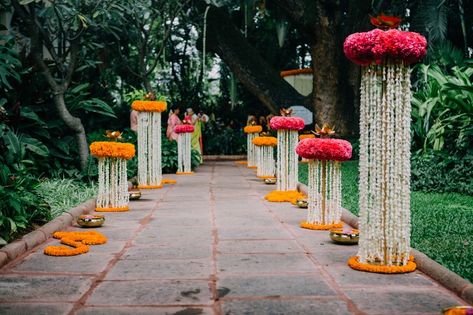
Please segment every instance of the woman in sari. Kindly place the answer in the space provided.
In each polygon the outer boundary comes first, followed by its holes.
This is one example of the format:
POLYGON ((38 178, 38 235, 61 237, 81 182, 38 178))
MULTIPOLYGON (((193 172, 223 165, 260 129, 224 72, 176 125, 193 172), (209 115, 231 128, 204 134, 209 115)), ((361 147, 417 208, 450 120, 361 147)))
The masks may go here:
POLYGON ((181 124, 181 121, 178 116, 180 112, 180 108, 176 106, 171 111, 168 119, 167 126, 166 134, 167 138, 171 141, 177 141, 178 137, 178 134, 174 132, 174 127, 179 124, 181 124))
POLYGON ((191 148, 199 152, 200 156, 200 162, 202 163, 203 159, 202 158, 202 149, 201 145, 202 129, 202 124, 201 120, 194 112, 192 108, 189 108, 186 110, 187 114, 185 117, 185 120, 190 121, 194 127, 194 132, 192 133, 191 140, 191 148))

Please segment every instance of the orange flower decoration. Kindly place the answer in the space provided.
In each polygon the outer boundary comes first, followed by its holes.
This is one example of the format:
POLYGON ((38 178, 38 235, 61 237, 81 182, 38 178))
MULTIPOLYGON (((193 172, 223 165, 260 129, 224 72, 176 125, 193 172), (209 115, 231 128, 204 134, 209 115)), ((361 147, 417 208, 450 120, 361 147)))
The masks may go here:
POLYGON ((384 30, 397 28, 400 24, 402 20, 401 18, 393 16, 388 16, 381 13, 379 16, 375 17, 370 16, 370 21, 372 25, 376 26, 376 27, 384 30))
POLYGON ((162 112, 166 111, 167 107, 167 103, 164 101, 144 100, 137 100, 132 103, 132 109, 137 111, 148 112, 162 112))
POLYGON ((273 137, 264 136, 260 137, 262 136, 258 137, 257 137, 252 140, 253 144, 254 144, 257 146, 277 146, 277 138, 273 137))
POLYGON ((107 238, 102 234, 98 232, 94 231, 80 232, 68 232, 58 231, 53 234, 53 238, 61 239, 61 243, 71 247, 63 246, 47 246, 44 250, 45 255, 58 256, 72 256, 81 254, 86 253, 90 250, 88 245, 98 245, 103 244, 107 242, 107 238))
POLYGON ((133 144, 127 143, 113 142, 99 141, 97 142, 93 142, 90 146, 90 150, 92 155, 98 158, 108 157, 110 158, 114 158, 131 159, 135 154, 135 148, 133 144))
POLYGON ((300 227, 302 228, 314 230, 329 230, 337 228, 341 228, 343 227, 343 223, 325 224, 316 224, 308 223, 307 221, 303 221, 300 223, 300 227))
POLYGON ((365 263, 359 263, 359 256, 354 256, 348 259, 348 264, 351 268, 356 270, 376 273, 393 274, 402 273, 406 273, 415 271, 416 267, 413 256, 410 256, 408 263, 404 266, 395 266, 377 265, 365 263))
POLYGON ((244 132, 248 134, 249 133, 258 133, 262 131, 262 126, 258 125, 249 125, 244 127, 244 132))
POLYGON ((313 134, 303 134, 299 135, 299 140, 307 139, 311 138, 315 138, 315 135, 313 134))

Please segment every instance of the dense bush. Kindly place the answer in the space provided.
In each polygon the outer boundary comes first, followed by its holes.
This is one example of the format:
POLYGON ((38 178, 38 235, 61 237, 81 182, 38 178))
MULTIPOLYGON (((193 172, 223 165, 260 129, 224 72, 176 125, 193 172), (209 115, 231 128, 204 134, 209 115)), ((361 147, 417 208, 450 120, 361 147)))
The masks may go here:
POLYGON ((206 124, 203 132, 204 142, 204 153, 210 155, 229 155, 244 154, 246 151, 246 143, 247 139, 241 128, 237 128, 232 126, 223 124, 215 121, 211 121, 206 124))

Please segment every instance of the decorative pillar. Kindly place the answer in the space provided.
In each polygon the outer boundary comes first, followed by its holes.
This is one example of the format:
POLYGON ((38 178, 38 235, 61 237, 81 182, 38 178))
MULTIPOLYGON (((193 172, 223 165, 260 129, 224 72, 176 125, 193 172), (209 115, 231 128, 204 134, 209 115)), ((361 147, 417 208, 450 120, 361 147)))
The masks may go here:
MULTIPOLYGON (((300 134, 299 137, 299 141, 306 139, 311 139, 315 138, 315 135, 311 133, 303 133, 305 134, 300 134)), ((307 163, 310 161, 304 158, 302 158, 301 161, 301 163, 307 163)))
POLYGON ((420 61, 425 55, 427 46, 425 38, 419 34, 392 29, 386 31, 375 29, 368 32, 351 34, 344 42, 344 54, 352 61, 363 66, 362 71, 360 113, 360 178, 359 185, 360 197, 359 201, 360 215, 360 237, 358 254, 348 261, 349 266, 358 270, 383 273, 401 273, 414 271, 416 266, 410 253, 410 129, 411 112, 410 64, 420 61))
POLYGON ((278 141, 277 148, 277 166, 276 170, 277 186, 277 190, 271 192, 265 196, 266 200, 273 202, 290 202, 294 203, 298 198, 302 198, 304 195, 297 191, 298 175, 298 158, 295 149, 298 142, 298 131, 303 129, 305 125, 303 119, 298 117, 276 116, 271 119, 270 124, 271 129, 277 130, 277 137, 278 141))
POLYGON ((128 204, 129 198, 127 176, 127 166, 126 161, 135 155, 135 148, 133 144, 116 142, 93 142, 90 146, 90 150, 92 155, 98 158, 98 181, 99 185, 95 211, 101 212, 120 212, 129 210, 128 204))
POLYGON ((253 143, 253 139, 257 137, 262 130, 262 126, 258 125, 249 125, 244 127, 244 131, 247 135, 247 166, 250 168, 257 168, 256 161, 256 149, 254 144, 253 143))
POLYGON ((194 126, 190 124, 183 124, 175 126, 174 130, 178 135, 178 169, 176 173, 178 175, 189 175, 193 174, 191 167, 191 137, 194 130, 194 126))
POLYGON ((274 148, 277 144, 277 138, 268 136, 261 136, 253 138, 253 143, 256 147, 257 173, 257 177, 264 179, 270 178, 274 178, 275 174, 274 148))
POLYGON ((347 141, 338 139, 316 138, 302 140, 298 145, 296 149, 297 154, 308 160, 308 213, 307 220, 301 222, 301 227, 316 230, 329 230, 333 228, 340 228, 344 226, 341 221, 342 203, 341 167, 340 162, 350 159, 352 154, 352 149, 351 144, 347 141))
POLYGON ((137 131, 138 153, 138 188, 143 189, 153 189, 162 188, 162 170, 161 161, 162 157, 161 150, 161 112, 166 110, 167 106, 166 101, 146 100, 132 102, 132 109, 138 112, 138 126, 137 131))

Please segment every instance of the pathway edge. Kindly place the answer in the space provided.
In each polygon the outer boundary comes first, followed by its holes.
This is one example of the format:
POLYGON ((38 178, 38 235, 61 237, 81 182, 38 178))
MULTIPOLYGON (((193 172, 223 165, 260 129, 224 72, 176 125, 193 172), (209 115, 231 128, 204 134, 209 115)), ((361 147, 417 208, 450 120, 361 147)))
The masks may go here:
MULTIPOLYGON (((415 257, 415 261, 419 270, 433 279, 457 295, 468 303, 473 305, 473 284, 467 280, 433 260, 423 253, 413 248, 412 249, 413 254, 415 257)), ((348 224, 354 228, 358 228, 358 217, 344 208, 342 208, 342 221, 348 224)), ((308 190, 307 185, 299 182, 297 188, 299 191, 307 195, 308 190)))
POLYGON ((20 239, 16 240, 0 249, 0 269, 11 261, 35 247, 43 243, 55 232, 63 229, 72 225, 72 223, 79 215, 93 212, 95 209, 96 198, 92 198, 64 212, 59 216, 35 230, 25 235, 20 239))

